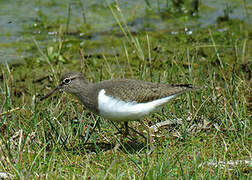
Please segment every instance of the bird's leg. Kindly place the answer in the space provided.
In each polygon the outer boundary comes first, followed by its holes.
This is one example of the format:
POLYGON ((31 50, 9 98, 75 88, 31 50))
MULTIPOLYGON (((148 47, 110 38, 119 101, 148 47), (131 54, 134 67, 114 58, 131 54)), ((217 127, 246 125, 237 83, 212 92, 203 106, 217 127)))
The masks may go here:
POLYGON ((123 134, 121 130, 117 127, 113 121, 110 121, 113 126, 115 127, 118 132, 115 133, 117 134, 123 134))
POLYGON ((132 141, 134 141, 134 139, 133 138, 128 136, 129 134, 129 129, 133 129, 127 125, 129 124, 127 123, 125 123, 125 128, 126 128, 125 132, 123 132, 115 125, 113 121, 110 121, 112 124, 117 130, 118 131, 117 134, 119 133, 124 135, 126 137, 132 141))
POLYGON ((115 125, 113 121, 111 121, 112 125, 117 129, 118 133, 123 134, 126 138, 129 134, 129 129, 128 122, 124 122, 125 131, 123 132, 115 125))
POLYGON ((125 129, 124 135, 126 138, 129 134, 129 129, 128 122, 126 120, 124 123, 125 129))
POLYGON ((147 136, 146 138, 144 135, 133 128, 131 127, 127 127, 135 133, 141 136, 145 139, 147 140, 147 136))

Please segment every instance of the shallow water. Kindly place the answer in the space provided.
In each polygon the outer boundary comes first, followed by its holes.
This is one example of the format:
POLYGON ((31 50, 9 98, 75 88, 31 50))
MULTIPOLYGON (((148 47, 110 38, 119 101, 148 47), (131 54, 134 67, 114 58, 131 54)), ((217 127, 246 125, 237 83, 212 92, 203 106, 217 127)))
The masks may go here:
MULTIPOLYGON (((68 34, 69 38, 74 37, 83 41, 87 40, 92 41, 102 41, 104 36, 108 36, 112 33, 120 33, 116 22, 105 0, 102 4, 97 0, 90 1, 88 0, 83 1, 75 0, 71 1, 65 0, 49 0, 37 1, 23 0, 21 1, 13 0, 7 1, 0 1, 0 62, 21 62, 26 58, 33 56, 39 52, 30 46, 34 46, 34 40, 36 40, 42 49, 48 46, 48 44, 56 42, 57 33, 61 24, 65 30, 69 14, 69 19, 68 34)), ((224 16, 224 10, 228 11, 229 17, 243 20, 249 24, 252 24, 251 18, 252 16, 252 1, 238 0, 223 1, 215 0, 206 0, 202 1, 199 9, 198 16, 194 17, 186 14, 190 9, 190 5, 182 5, 180 13, 166 0, 152 0, 146 1, 142 0, 136 1, 131 0, 127 1, 119 1, 119 5, 122 13, 127 22, 131 32, 135 33, 147 31, 157 31, 164 30, 175 34, 179 28, 185 28, 188 34, 193 33, 193 29, 210 25, 215 24, 218 17, 224 16)), ((113 8, 116 4, 114 1, 108 1, 113 8)), ((101 51, 98 47, 95 51, 101 51)), ((111 51, 111 48, 108 49, 104 51, 111 51)), ((119 34, 118 37, 123 36, 123 34, 119 34)))

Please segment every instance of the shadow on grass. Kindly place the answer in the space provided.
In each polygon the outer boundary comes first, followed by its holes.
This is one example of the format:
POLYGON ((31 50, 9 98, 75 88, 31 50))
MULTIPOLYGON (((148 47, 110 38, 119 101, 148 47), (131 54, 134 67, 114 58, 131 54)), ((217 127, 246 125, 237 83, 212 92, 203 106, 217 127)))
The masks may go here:
POLYGON ((142 150, 146 148, 146 143, 128 140, 123 140, 117 143, 98 142, 89 142, 85 144, 80 144, 70 148, 66 148, 66 146, 63 147, 69 152, 73 152, 75 154, 89 153, 98 153, 103 152, 117 150, 115 151, 119 150, 125 153, 133 153, 131 154, 137 153, 142 150))

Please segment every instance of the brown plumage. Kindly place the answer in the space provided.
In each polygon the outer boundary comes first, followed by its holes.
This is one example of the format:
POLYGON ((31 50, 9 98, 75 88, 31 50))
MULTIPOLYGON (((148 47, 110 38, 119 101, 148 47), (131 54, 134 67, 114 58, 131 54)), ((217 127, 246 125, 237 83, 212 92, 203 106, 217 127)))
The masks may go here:
POLYGON ((182 85, 184 84, 178 85, 171 85, 156 83, 142 81, 138 80, 124 79, 118 79, 114 80, 109 80, 98 83, 94 85, 94 88, 103 89, 105 89, 107 95, 114 97, 121 100, 129 102, 134 101, 138 103, 144 103, 158 99, 176 94, 180 94, 186 91, 191 90, 193 89, 192 85, 188 84, 182 85))
POLYGON ((105 89, 105 94, 109 96, 126 102, 130 102, 145 103, 162 98, 174 95, 178 95, 188 91, 197 89, 190 84, 184 84, 172 85, 157 83, 148 82, 137 80, 127 79, 123 79, 107 80, 97 83, 89 83, 81 73, 70 72, 63 75, 60 83, 58 86, 45 96, 40 99, 45 99, 58 90, 62 90, 66 92, 70 93, 76 96, 83 104, 87 108, 95 113, 99 114, 98 103, 98 95, 101 89, 105 89))
MULTIPOLYGON (((93 112, 113 121, 117 121, 124 122, 125 128, 125 135, 128 135, 129 131, 128 125, 128 121, 140 120, 144 116, 149 114, 155 111, 159 108, 165 104, 172 98, 187 91, 196 90, 192 85, 188 84, 184 84, 172 85, 148 82, 137 80, 126 79, 122 79, 108 80, 97 83, 89 83, 81 73, 70 72, 65 74, 62 76, 60 84, 56 87, 53 90, 40 99, 42 100, 52 95, 55 91, 61 90, 72 94, 76 96, 82 103, 86 108, 93 112)), ((152 139, 148 130, 150 145, 152 147, 152 139)), ((91 135, 94 130, 96 126, 95 125, 91 133, 91 135)), ((142 136, 142 134, 134 130, 136 132, 142 136)), ((90 136, 88 136, 85 142, 86 142, 90 136)), ((96 125, 99 123, 97 121, 96 125)))

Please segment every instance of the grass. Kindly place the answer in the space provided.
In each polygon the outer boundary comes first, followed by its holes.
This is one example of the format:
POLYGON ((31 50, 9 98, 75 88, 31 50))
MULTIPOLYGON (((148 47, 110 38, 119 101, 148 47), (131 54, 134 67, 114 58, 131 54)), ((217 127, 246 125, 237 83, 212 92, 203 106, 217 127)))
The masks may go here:
MULTIPOLYGON (((36 47, 41 54, 37 61, 27 60, 27 64, 19 66, 11 65, 2 66, 0 77, 2 81, 0 88, 1 109, 0 118, 0 171, 9 173, 21 179, 41 179, 131 179, 251 179, 251 61, 252 53, 251 48, 252 42, 250 37, 251 27, 239 21, 233 20, 219 24, 216 28, 212 26, 197 30, 192 35, 188 35, 181 30, 176 36, 162 32, 155 32, 143 33, 133 36, 125 24, 120 26, 125 36, 121 39, 110 37, 106 40, 107 45, 113 47, 113 43, 120 44, 118 56, 104 53, 89 56, 78 46, 70 49, 66 47, 73 42, 64 40, 63 33, 59 34, 61 41, 45 50, 41 49, 37 43, 36 47), (38 99, 56 85, 62 72, 67 70, 82 71, 90 81, 95 82, 112 78, 131 78, 164 83, 190 83, 202 87, 201 91, 189 93, 175 99, 160 111, 147 117, 143 120, 146 124, 151 125, 169 119, 175 119, 182 121, 160 129, 155 138, 155 144, 156 148, 151 155, 147 155, 147 146, 143 138, 133 135, 137 139, 133 142, 128 139, 120 140, 119 136, 114 135, 116 130, 109 121, 101 119, 101 125, 91 136, 87 145, 83 144, 88 133, 99 117, 82 108, 79 102, 71 96, 64 93, 60 93, 42 102, 38 99), (80 55, 76 58, 72 55, 72 51, 80 55), (118 142, 122 143, 119 148, 114 148, 118 142), (228 26, 226 31, 217 31, 228 26)), ((130 126, 142 132, 142 126, 136 122, 131 122, 130 126)), ((119 17, 123 14, 117 14, 111 9, 115 18, 119 24, 119 17)))

